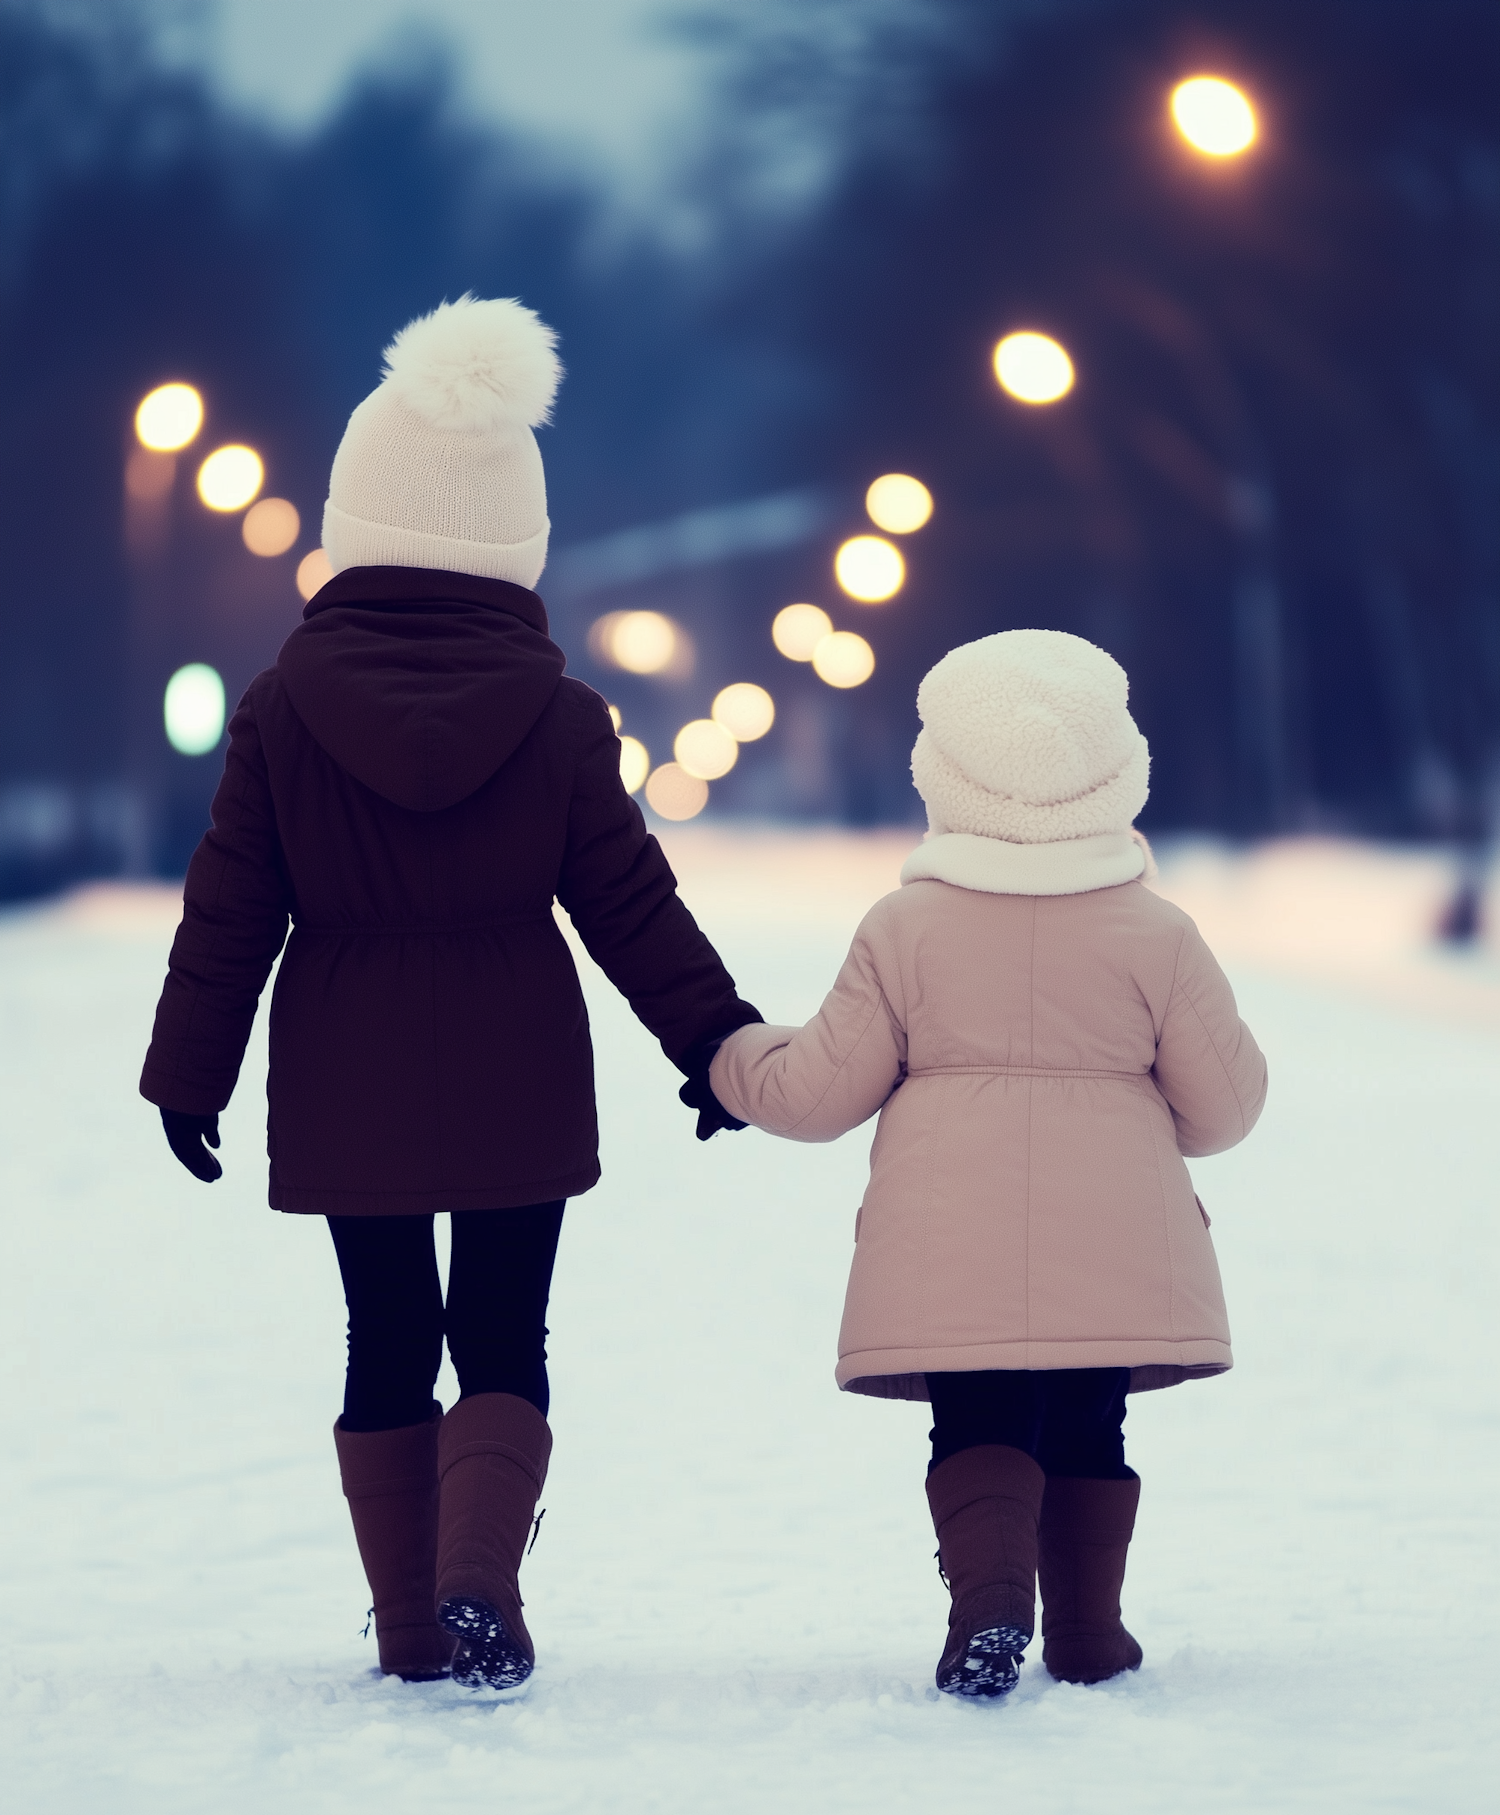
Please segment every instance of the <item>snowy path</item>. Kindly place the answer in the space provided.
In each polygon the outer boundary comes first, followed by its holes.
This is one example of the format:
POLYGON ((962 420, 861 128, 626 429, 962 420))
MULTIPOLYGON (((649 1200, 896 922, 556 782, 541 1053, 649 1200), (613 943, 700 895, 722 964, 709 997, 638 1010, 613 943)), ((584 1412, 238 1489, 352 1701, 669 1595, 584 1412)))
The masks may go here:
MULTIPOLYGON (((1089 1691, 1054 1685, 1034 1666, 1001 1708, 957 1706, 929 1689, 944 1618, 923 1497, 924 1413, 835 1393, 834 1338, 867 1138, 803 1150, 750 1133, 697 1147, 664 1061, 593 978, 607 1180, 569 1210, 552 1316, 557 1447, 543 1535, 524 1582, 543 1661, 527 1702, 497 1708, 450 1689, 378 1681, 328 1427, 338 1409, 342 1306, 325 1229, 265 1210, 258 1059, 226 1121, 227 1181, 208 1192, 177 1170, 133 1084, 171 926, 158 898, 111 897, 0 920, 0 1334, 3 1341, 0 1741, 7 1806, 24 1811, 514 1810, 887 1812, 1012 1807, 1062 1814, 1487 1810, 1495 1806, 1497 1631, 1496 1130, 1500 1125, 1500 1035, 1263 973, 1237 973, 1243 1007, 1272 1059, 1272 1106, 1247 1148, 1194 1168, 1225 1268, 1239 1367, 1227 1379, 1134 1400, 1126 1436, 1146 1487, 1125 1610, 1148 1655, 1140 1676, 1089 1691)), ((818 894, 768 863, 716 880, 710 851, 687 888, 748 993, 775 1019, 810 1013, 843 953, 864 875, 818 894)), ((806 853, 828 868, 849 855, 832 841, 806 853)))

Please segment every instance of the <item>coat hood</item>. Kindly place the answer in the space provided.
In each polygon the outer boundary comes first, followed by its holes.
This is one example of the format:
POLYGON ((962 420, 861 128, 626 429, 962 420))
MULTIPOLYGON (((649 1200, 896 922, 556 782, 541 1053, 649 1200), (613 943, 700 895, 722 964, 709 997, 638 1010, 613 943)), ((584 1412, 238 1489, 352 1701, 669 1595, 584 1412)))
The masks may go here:
POLYGON ((400 807, 419 812, 440 811, 470 796, 511 756, 547 706, 563 672, 565 657, 549 636, 545 608, 535 593, 508 582, 431 569, 365 565, 340 572, 316 594, 277 658, 277 670, 291 704, 318 743, 354 778, 400 807))

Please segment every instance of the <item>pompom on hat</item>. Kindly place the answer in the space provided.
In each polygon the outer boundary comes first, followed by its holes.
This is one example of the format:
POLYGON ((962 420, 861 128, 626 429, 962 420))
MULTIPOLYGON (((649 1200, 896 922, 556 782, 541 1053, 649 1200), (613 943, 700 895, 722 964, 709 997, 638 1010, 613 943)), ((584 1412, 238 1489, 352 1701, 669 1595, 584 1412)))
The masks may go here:
POLYGON ((386 351, 383 382, 354 410, 334 459, 323 523, 323 544, 335 571, 359 565, 395 565, 441 569, 535 586, 545 564, 550 530, 542 461, 532 430, 547 421, 562 372, 553 331, 515 299, 481 300, 467 294, 402 328, 386 351))
POLYGON ((912 752, 912 778, 928 809, 932 834, 965 833, 1026 846, 1127 832, 1148 797, 1149 749, 1128 711, 1128 676, 1110 655, 1074 634, 1026 628, 992 635, 954 649, 932 668, 920 685, 917 704, 923 728, 912 752))

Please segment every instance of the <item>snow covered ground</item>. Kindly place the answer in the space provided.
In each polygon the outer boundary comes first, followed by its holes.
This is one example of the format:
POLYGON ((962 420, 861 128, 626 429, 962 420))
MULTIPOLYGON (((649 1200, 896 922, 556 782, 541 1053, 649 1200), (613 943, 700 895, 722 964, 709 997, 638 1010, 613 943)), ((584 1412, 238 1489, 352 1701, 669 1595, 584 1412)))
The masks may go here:
MULTIPOLYGON (((1497 1566, 1496 1167, 1500 1111, 1500 970, 1423 956, 1420 928, 1443 879, 1431 863, 1333 847, 1294 847, 1239 860, 1207 849, 1178 854, 1163 878, 1220 941, 1273 1070, 1270 1108, 1247 1147, 1193 1168, 1213 1220, 1236 1333, 1235 1373, 1133 1401, 1126 1436, 1145 1491, 1125 1610, 1147 1653, 1140 1675, 1090 1690, 1059 1686, 1032 1666, 1006 1705, 959 1706, 929 1688, 945 1616, 923 1496, 924 1412, 837 1394, 833 1347, 868 1138, 804 1150, 750 1132, 698 1147, 668 1066, 593 976, 607 1179, 568 1211, 553 1309, 555 1463, 525 1587, 541 1659, 530 1698, 516 1706, 378 1679, 329 1431, 340 1396, 342 1300, 324 1226, 265 1210, 259 1049, 225 1123, 226 1181, 208 1191, 177 1168, 133 1087, 175 912, 169 892, 99 890, 0 919, 0 1331, 7 1389, 0 1403, 0 1743, 7 1807, 29 1811, 392 1811, 418 1808, 827 1814, 1012 1807, 1058 1814, 1488 1810, 1496 1807, 1497 1566)), ((864 906, 893 881, 903 840, 701 833, 672 837, 686 892, 751 997, 777 1020, 812 1012, 864 906)))

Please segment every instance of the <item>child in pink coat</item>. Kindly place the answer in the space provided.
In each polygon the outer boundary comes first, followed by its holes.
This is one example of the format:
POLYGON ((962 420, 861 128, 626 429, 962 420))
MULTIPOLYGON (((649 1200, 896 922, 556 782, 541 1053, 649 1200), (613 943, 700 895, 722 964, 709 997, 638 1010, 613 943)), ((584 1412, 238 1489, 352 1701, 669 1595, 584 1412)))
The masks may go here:
POLYGON ((1141 1485, 1123 1457, 1126 1395, 1225 1372, 1233 1357, 1213 1245, 1183 1159, 1228 1149, 1250 1132, 1264 1103, 1267 1069, 1222 973, 1189 917, 1142 886, 1150 855, 1131 825, 1147 798, 1149 750, 1127 711, 1127 676, 1106 653, 1066 633, 1020 629, 954 649, 921 683, 913 775, 929 812, 930 834, 902 869, 902 887, 869 911, 822 1011, 804 1027, 742 1026, 719 1047, 710 1076, 714 1094, 729 1114, 794 1140, 830 1141, 880 1112, 841 1330, 837 1382, 846 1391, 931 1402, 933 1454, 926 1487, 953 1607, 936 1683, 956 1695, 999 1697, 1015 1685, 1041 1588, 1045 1667, 1060 1680, 1090 1683, 1139 1666, 1142 1651, 1121 1622, 1119 1598, 1141 1485))

